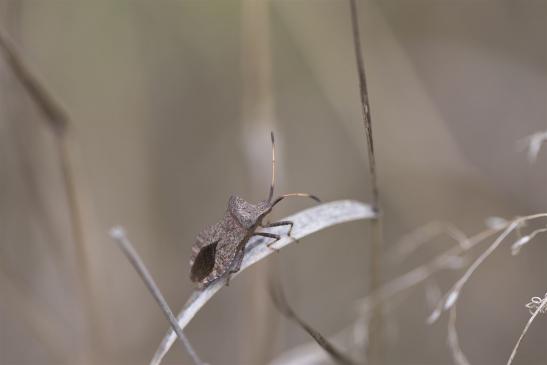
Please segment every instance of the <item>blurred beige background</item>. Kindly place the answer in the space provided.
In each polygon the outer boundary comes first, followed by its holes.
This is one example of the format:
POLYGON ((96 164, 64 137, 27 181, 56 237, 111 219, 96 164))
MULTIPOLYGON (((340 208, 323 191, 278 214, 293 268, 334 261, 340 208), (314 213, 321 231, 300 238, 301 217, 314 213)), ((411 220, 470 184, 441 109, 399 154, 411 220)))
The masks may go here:
MULTIPOLYGON (((69 147, 84 224, 83 261, 75 247, 56 141, 40 112, 7 66, 3 54, 0 60, 0 364, 147 364, 169 325, 135 272, 106 233, 113 224, 123 224, 173 309, 179 310, 193 289, 188 278, 190 247, 199 230, 220 217, 232 192, 254 202, 266 196, 270 178, 268 130, 275 130, 279 157, 278 192, 311 191, 326 201, 347 198, 369 201, 366 148, 361 116, 347 2, 331 0, 221 1, 135 1, 1 0, 0 25, 19 46, 28 64, 70 113, 69 147), (89 288, 84 285, 83 269, 89 274, 89 288)), ((434 220, 450 221, 470 235, 481 231, 488 216, 509 217, 547 211, 547 151, 543 150, 533 166, 516 147, 518 139, 547 128, 547 1, 489 1, 359 1, 359 17, 371 104, 386 248, 412 229, 434 220)), ((307 238, 244 273, 218 295, 197 316, 186 331, 199 354, 210 364, 263 364, 296 345, 310 341, 304 332, 278 315, 272 307, 262 279, 268 270, 278 270, 295 310, 326 335, 334 334, 356 319, 355 301, 368 293, 368 225, 362 222, 335 227, 307 238)), ((483 265, 464 290, 459 306, 458 327, 462 346, 472 364, 504 364, 529 314, 523 305, 532 297, 545 293, 545 237, 539 239, 515 258, 506 245, 483 265)), ((424 324, 428 315, 423 286, 409 292, 392 316, 399 325, 387 348, 386 364, 452 364, 446 341, 446 318, 431 327, 424 324)), ((515 364, 542 364, 547 360, 545 322, 539 319, 529 332, 515 364)), ((438 239, 398 268, 385 266, 384 278, 396 277, 450 245, 447 239, 438 239)), ((270 219, 276 219, 310 205, 307 201, 295 200, 279 206, 270 219)), ((176 343, 166 360, 169 365, 191 363, 176 343)), ((444 292, 461 273, 456 272, 435 278, 444 292)))

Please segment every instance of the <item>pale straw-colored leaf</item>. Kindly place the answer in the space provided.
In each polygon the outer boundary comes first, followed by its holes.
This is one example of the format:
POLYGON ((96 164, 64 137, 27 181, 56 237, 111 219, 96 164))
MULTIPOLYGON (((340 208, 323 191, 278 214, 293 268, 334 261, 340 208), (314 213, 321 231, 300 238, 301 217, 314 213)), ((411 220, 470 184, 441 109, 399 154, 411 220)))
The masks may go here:
MULTIPOLYGON (((264 259, 275 251, 271 249, 280 249, 315 232, 341 223, 358 220, 375 218, 376 214, 371 206, 357 201, 343 200, 322 204, 302 211, 281 220, 289 220, 294 222, 294 227, 292 233, 292 238, 286 236, 286 228, 280 227, 271 228, 268 232, 280 234, 282 238, 269 248, 265 245, 270 240, 262 237, 254 237, 248 242, 245 255, 239 272, 232 275, 232 279, 247 268, 257 262, 264 259)), ((180 328, 184 329, 198 312, 218 291, 224 287, 224 281, 221 280, 213 283, 203 290, 196 290, 189 298, 184 308, 179 314, 177 318, 180 328)), ((173 331, 169 330, 157 350, 150 364, 158 365, 174 343, 176 336, 173 331)))

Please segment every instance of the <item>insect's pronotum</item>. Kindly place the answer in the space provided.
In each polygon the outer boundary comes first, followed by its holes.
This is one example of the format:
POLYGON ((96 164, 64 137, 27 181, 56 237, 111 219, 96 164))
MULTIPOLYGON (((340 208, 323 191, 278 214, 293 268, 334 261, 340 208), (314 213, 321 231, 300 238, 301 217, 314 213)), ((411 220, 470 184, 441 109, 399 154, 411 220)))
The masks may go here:
POLYGON ((239 271, 244 254, 246 244, 252 236, 261 236, 275 239, 267 245, 269 246, 280 239, 279 235, 266 232, 256 232, 258 226, 263 228, 281 226, 289 226, 288 234, 290 237, 294 223, 290 221, 281 221, 265 225, 262 224, 263 218, 271 212, 272 208, 284 198, 294 196, 308 197, 318 202, 321 202, 316 196, 306 193, 295 193, 285 194, 273 199, 275 179, 275 147, 273 131, 271 135, 272 147, 272 180, 267 200, 260 201, 256 204, 252 204, 237 196, 231 195, 228 201, 228 207, 222 219, 216 223, 202 230, 198 235, 192 247, 192 256, 190 262, 191 269, 190 277, 193 282, 197 283, 199 288, 203 288, 219 278, 225 277, 228 284, 230 275, 239 271))

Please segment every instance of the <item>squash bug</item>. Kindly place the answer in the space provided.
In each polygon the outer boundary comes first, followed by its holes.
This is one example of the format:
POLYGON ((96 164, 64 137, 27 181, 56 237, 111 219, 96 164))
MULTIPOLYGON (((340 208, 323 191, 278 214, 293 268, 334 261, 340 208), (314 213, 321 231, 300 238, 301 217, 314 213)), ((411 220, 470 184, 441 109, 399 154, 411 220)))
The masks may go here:
POLYGON ((291 193, 282 195, 272 200, 274 192, 275 178, 275 150, 274 135, 272 131, 271 135, 272 149, 272 179, 268 199, 260 201, 256 204, 252 204, 237 196, 231 195, 228 201, 228 207, 222 219, 216 223, 203 229, 198 235, 192 247, 192 254, 190 262, 191 269, 190 276, 191 280, 196 283, 199 288, 204 288, 218 279, 225 277, 228 285, 231 274, 239 271, 244 255, 245 246, 252 236, 261 236, 275 239, 268 243, 268 247, 280 239, 279 235, 266 232, 256 232, 258 227, 264 228, 280 226, 289 226, 288 236, 290 237, 294 223, 290 221, 281 221, 264 225, 262 223, 263 218, 272 211, 273 207, 285 198, 294 196, 309 197, 317 202, 321 202, 316 196, 306 193, 291 193))

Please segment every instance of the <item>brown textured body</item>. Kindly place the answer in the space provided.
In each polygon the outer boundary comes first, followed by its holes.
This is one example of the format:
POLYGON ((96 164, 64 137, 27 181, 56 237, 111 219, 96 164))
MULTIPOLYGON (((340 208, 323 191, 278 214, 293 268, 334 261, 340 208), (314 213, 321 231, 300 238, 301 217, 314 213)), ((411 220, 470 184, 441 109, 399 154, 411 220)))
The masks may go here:
POLYGON ((271 211, 272 204, 266 201, 262 201, 254 205, 236 196, 231 196, 228 202, 228 208, 220 221, 213 225, 206 228, 197 236, 196 241, 192 247, 192 256, 190 262, 191 268, 191 280, 198 283, 198 287, 204 287, 217 279, 238 271, 244 254, 245 245, 261 223, 263 217, 271 211))
POLYGON ((204 288, 216 280, 225 277, 228 283, 230 275, 239 271, 244 255, 245 245, 253 235, 256 235, 275 239, 267 245, 269 246, 280 239, 279 235, 266 232, 256 232, 257 227, 264 227, 289 226, 288 236, 292 233, 293 221, 282 221, 263 226, 262 221, 265 215, 271 212, 272 208, 283 199, 290 196, 308 197, 320 203, 318 198, 310 194, 304 193, 292 193, 282 195, 272 200, 274 191, 275 179, 275 151, 274 136, 271 132, 272 150, 272 182, 267 200, 260 201, 256 204, 252 204, 235 195, 230 196, 227 209, 223 217, 219 222, 204 229, 199 233, 192 247, 192 254, 190 262, 191 269, 190 277, 193 282, 197 283, 199 288, 204 288))

